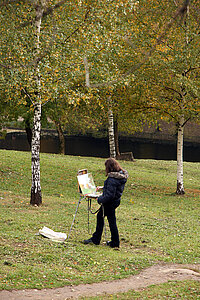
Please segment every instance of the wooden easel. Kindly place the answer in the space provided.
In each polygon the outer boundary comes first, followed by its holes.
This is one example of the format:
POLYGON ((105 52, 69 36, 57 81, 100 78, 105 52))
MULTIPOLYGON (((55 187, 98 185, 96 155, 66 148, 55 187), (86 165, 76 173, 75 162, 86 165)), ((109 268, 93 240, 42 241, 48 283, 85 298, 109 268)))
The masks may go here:
MULTIPOLYGON (((97 211, 93 213, 91 210, 91 198, 89 196, 85 195, 83 195, 81 188, 78 183, 78 191, 80 194, 79 201, 78 201, 75 213, 73 219, 69 232, 67 239, 68 240, 72 230, 75 220, 78 210, 80 204, 83 199, 86 199, 88 203, 88 233, 90 233, 89 230, 89 223, 90 225, 89 218, 89 213, 91 212, 93 214, 97 212, 98 210, 97 211)), ((83 175, 88 173, 88 170, 86 169, 82 169, 84 170, 79 170, 77 174, 77 176, 79 175, 83 175)))

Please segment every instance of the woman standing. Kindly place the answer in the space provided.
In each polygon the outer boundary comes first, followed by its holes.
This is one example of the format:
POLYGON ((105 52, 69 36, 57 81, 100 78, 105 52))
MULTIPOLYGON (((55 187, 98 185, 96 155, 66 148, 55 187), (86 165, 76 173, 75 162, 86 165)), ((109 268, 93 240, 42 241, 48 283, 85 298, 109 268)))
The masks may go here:
POLYGON ((93 234, 91 238, 87 240, 84 240, 84 244, 94 244, 99 245, 100 243, 104 225, 104 216, 107 216, 108 221, 111 234, 111 241, 106 244, 112 248, 119 247, 120 242, 119 241, 119 235, 116 220, 115 210, 120 204, 121 197, 128 177, 128 172, 122 168, 116 160, 112 158, 110 158, 105 161, 105 167, 107 179, 105 180, 103 190, 103 194, 98 197, 97 201, 101 206, 99 211, 97 215, 97 219, 96 230, 93 234))

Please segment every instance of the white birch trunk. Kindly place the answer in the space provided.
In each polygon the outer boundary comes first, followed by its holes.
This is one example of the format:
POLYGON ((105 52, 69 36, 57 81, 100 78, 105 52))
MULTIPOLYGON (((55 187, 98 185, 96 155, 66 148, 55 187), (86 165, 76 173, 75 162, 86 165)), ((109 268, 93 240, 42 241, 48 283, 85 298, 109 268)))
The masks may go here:
MULTIPOLYGON (((183 136, 184 132, 185 120, 184 115, 182 114, 179 119, 178 126, 177 149, 177 187, 176 194, 181 195, 185 194, 183 182, 183 136)), ((186 62, 188 57, 188 53, 189 33, 189 26, 188 22, 189 14, 189 3, 188 1, 187 8, 186 19, 184 23, 185 27, 185 48, 186 46, 185 62, 186 62)), ((185 90, 184 85, 185 78, 186 76, 185 72, 182 73, 183 79, 183 83, 181 89, 182 98, 182 102, 180 107, 183 112, 184 110, 184 106, 185 100, 184 98, 187 93, 185 90)))
POLYGON ((178 125, 178 129, 177 144, 177 188, 176 193, 180 195, 184 194, 183 176, 183 139, 184 125, 183 127, 184 122, 184 118, 182 117, 178 125))
POLYGON ((40 150, 40 143, 41 123, 41 103, 37 103, 39 104, 35 104, 34 111, 34 122, 33 129, 32 146, 31 150, 32 158, 32 180, 31 195, 31 199, 30 204, 39 206, 42 202, 42 198, 40 180, 40 156, 39 158, 40 150))
POLYGON ((115 158, 116 158, 115 140, 114 133, 114 122, 113 113, 110 102, 110 97, 108 100, 108 129, 109 141, 110 157, 115 158))
MULTIPOLYGON (((39 158, 40 150, 40 145, 41 123, 41 95, 40 90, 41 86, 40 79, 40 73, 39 62, 37 62, 35 68, 36 91, 36 97, 34 105, 34 122, 33 127, 32 146, 31 150, 32 158, 32 178, 31 197, 30 204, 39 206, 42 202, 42 198, 40 180, 40 156, 39 158)), ((42 0, 35 2, 36 16, 35 20, 36 34, 36 57, 40 52, 40 36, 41 24, 44 8, 45 2, 42 0)))

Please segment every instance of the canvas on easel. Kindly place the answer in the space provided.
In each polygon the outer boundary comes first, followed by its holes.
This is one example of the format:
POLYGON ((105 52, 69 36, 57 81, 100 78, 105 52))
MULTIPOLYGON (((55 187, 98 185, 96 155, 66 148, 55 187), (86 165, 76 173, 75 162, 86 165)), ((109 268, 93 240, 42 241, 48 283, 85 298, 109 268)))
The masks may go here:
POLYGON ((80 191, 80 193, 87 197, 96 198, 102 194, 99 192, 97 192, 97 189, 93 179, 93 177, 91 173, 84 173, 86 174, 79 175, 77 176, 78 180, 79 187, 80 191))

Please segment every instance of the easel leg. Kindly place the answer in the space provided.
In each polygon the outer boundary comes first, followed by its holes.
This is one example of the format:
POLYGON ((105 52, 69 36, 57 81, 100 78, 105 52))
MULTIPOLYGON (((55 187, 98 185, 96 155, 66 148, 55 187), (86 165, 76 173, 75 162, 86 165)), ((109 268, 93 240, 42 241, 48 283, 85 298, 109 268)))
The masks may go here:
POLYGON ((80 196, 76 209, 73 220, 71 225, 67 239, 68 241, 71 231, 72 231, 72 227, 73 227, 76 216, 78 209, 80 203, 82 199, 81 196, 80 196))
POLYGON ((90 199, 87 199, 88 203, 88 235, 90 233, 89 228, 89 216, 90 206, 90 202, 89 204, 90 199))

